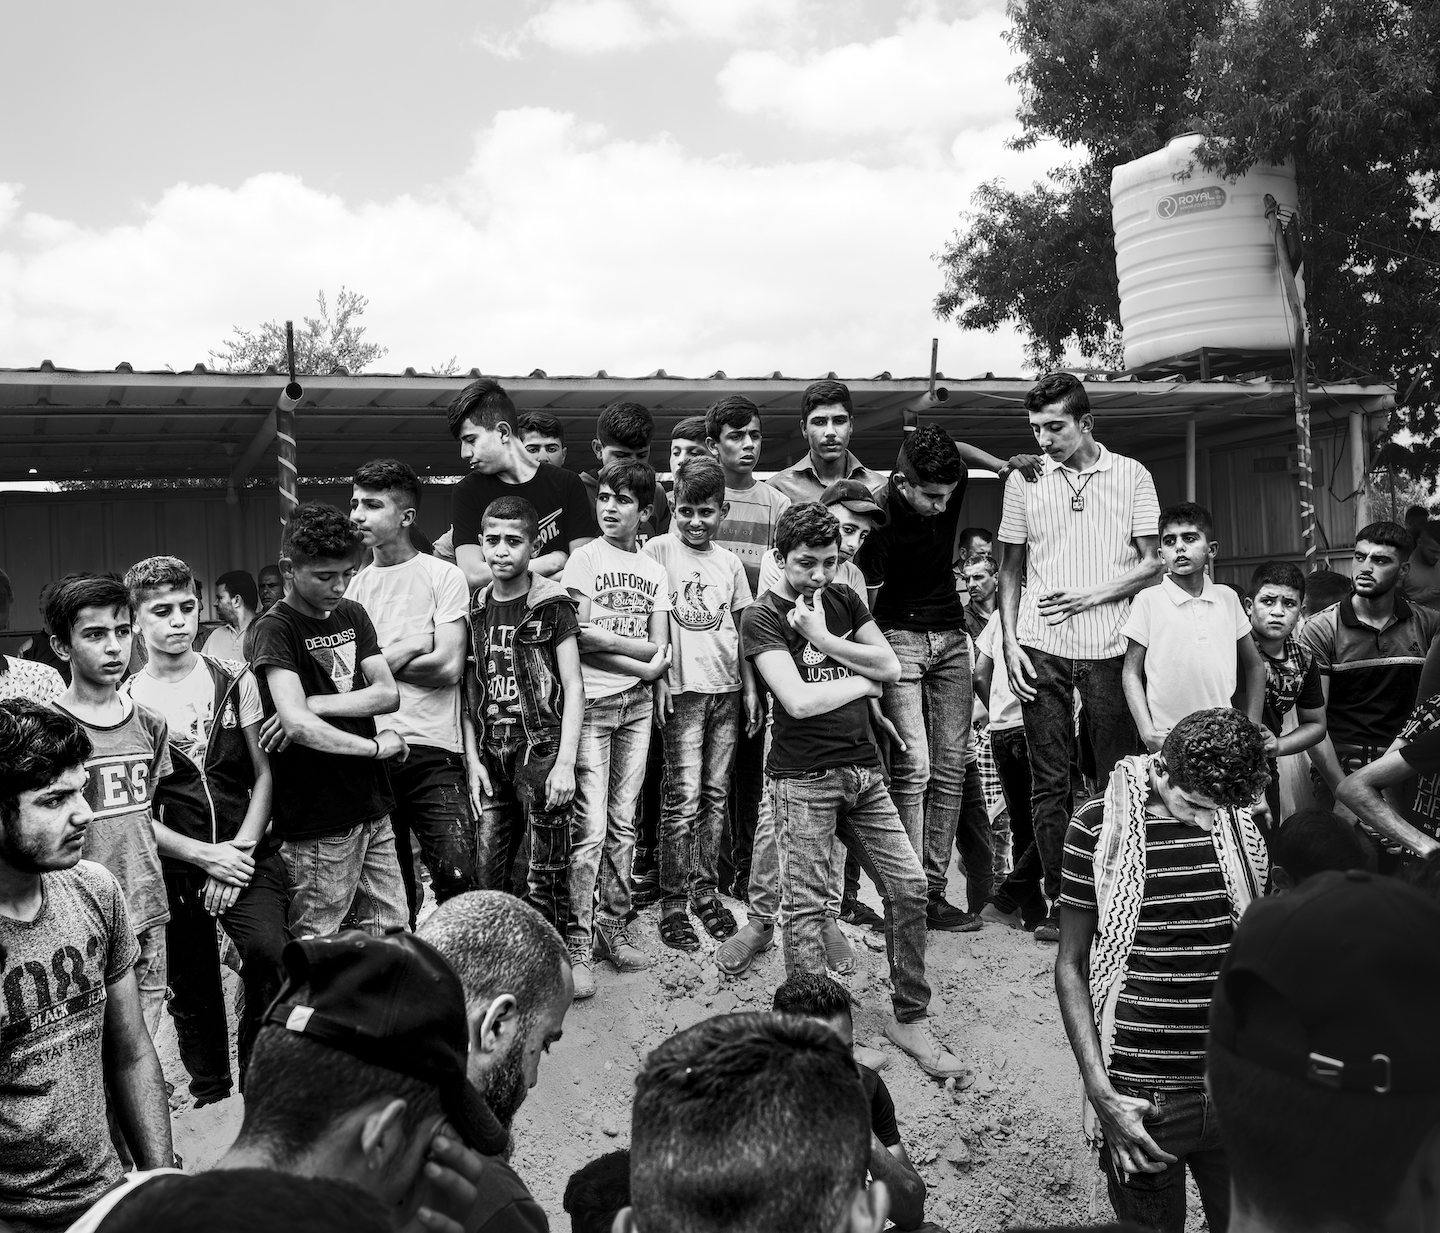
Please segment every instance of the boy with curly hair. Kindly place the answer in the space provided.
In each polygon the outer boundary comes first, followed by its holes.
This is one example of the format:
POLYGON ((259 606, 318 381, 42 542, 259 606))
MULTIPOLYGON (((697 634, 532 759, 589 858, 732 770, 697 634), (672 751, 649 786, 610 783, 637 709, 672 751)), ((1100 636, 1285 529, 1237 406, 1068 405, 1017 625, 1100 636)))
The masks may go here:
POLYGON ((1184 1233, 1185 1171, 1188 1164, 1212 1228, 1225 1228, 1229 1214, 1229 1168, 1203 1083, 1211 992, 1242 913, 1267 887, 1266 847, 1249 810, 1269 779, 1263 730, 1239 711, 1221 707, 1192 713, 1176 722, 1157 753, 1120 759, 1103 794, 1082 806, 1070 824, 1064 847, 1059 952, 1055 972, 1061 1011, 1088 1097, 1084 1127, 1091 1140, 1101 1139, 1101 1160, 1116 1216, 1167 1232, 1184 1233))

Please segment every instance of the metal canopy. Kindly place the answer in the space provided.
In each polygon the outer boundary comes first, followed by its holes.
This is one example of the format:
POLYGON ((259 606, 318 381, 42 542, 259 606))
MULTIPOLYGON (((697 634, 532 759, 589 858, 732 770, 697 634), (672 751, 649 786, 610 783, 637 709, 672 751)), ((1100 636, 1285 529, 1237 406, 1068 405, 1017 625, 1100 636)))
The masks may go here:
MULTIPOLYGON (((0 370, 0 480, 234 478, 274 475, 273 408, 286 380, 283 375, 194 372, 72 371, 44 364, 40 368, 0 370)), ((303 377, 305 397, 296 415, 300 467, 303 476, 344 476, 374 457, 402 457, 424 476, 462 475, 464 468, 445 421, 445 407, 477 373, 456 377, 402 373, 303 377)), ((797 419, 801 395, 813 377, 678 378, 661 372, 646 377, 498 377, 521 411, 547 410, 566 425, 572 468, 593 465, 588 445, 599 409, 615 400, 634 400, 655 412, 658 465, 664 467, 664 445, 674 424, 732 393, 752 398, 765 416, 766 440, 760 466, 785 467, 805 453, 797 419)), ((1292 420, 1293 390, 1288 381, 1143 381, 1086 380, 1099 425, 1098 436, 1140 456, 1184 452, 1186 425, 1192 418, 1202 439, 1236 439, 1285 432, 1292 420)), ((929 377, 893 378, 889 373, 870 378, 844 378, 852 393, 865 461, 884 468, 892 460, 902 438, 902 408, 911 407, 957 436, 1003 456, 1026 447, 1030 437, 1022 407, 1031 381, 1016 379, 938 380, 937 399, 929 396, 929 377)), ((1378 413, 1393 407, 1393 391, 1382 385, 1312 386, 1311 399, 1317 414, 1378 413)))

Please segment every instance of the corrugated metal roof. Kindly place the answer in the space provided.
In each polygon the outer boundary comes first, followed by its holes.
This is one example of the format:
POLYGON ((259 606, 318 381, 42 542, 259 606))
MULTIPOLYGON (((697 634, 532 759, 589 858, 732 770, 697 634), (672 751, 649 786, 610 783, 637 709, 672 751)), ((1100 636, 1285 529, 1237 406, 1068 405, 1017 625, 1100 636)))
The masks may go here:
MULTIPOLYGON (((46 363, 31 369, 0 369, 0 480, 228 476, 260 432, 286 380, 281 374, 215 373, 200 365, 187 372, 137 372, 125 363, 111 371, 74 371, 46 363)), ((479 371, 456 377, 406 370, 403 374, 336 374, 301 378, 307 393, 295 417, 302 475, 344 475, 374 456, 399 456, 429 476, 458 475, 465 469, 445 423, 444 408, 479 371)), ((651 409, 657 419, 657 463, 674 424, 732 393, 755 401, 765 419, 766 441, 759 465, 768 469, 787 465, 805 452, 797 417, 802 392, 815 377, 760 376, 684 378, 659 371, 641 377, 548 375, 538 370, 527 376, 498 376, 520 411, 549 410, 567 426, 572 467, 590 466, 588 444, 599 409, 618 399, 631 399, 651 409)), ((1293 411, 1293 388, 1286 382, 1086 380, 1103 438, 1141 456, 1183 444, 1183 422, 1193 417, 1205 437, 1281 430, 1293 411)), ((1030 437, 1021 407, 1032 381, 1013 378, 948 379, 937 375, 939 400, 929 399, 929 377, 846 377, 856 409, 856 442, 867 462, 886 466, 901 442, 902 409, 915 406, 926 420, 1002 456, 1027 447, 1030 437)), ((1382 385, 1329 385, 1311 388, 1317 416, 1359 408, 1379 414, 1394 392, 1382 385)), ((273 473, 273 444, 257 464, 255 474, 273 473)))

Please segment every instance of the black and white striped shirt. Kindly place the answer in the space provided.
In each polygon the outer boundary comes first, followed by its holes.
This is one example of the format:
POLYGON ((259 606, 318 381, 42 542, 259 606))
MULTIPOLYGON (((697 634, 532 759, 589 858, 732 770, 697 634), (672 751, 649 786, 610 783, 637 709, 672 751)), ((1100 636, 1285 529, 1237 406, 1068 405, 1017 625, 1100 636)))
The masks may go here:
POLYGON ((1024 544, 1027 550, 1026 587, 1022 593, 1017 633, 1020 643, 1068 659, 1101 659, 1124 655, 1127 641, 1121 632, 1129 611, 1129 599, 1104 604, 1051 626, 1038 614, 1037 599, 1052 592, 1103 585, 1135 567, 1140 559, 1133 540, 1158 534, 1159 505, 1152 476, 1144 466, 1132 458, 1112 453, 1102 445, 1094 466, 1078 472, 1047 457, 1042 475, 1032 484, 1015 472, 1007 481, 998 538, 1006 544, 1024 544), (1077 495, 1084 507, 1076 511, 1077 495))

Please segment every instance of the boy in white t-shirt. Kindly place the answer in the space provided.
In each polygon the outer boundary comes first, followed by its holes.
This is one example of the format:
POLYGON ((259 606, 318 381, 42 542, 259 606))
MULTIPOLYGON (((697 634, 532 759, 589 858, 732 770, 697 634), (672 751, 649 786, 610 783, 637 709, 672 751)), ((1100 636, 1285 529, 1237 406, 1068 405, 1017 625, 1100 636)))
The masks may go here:
POLYGON ((1128 639, 1122 678, 1125 697, 1141 738, 1149 751, 1158 753, 1168 732, 1185 716, 1196 711, 1231 706, 1238 680, 1237 661, 1244 671, 1244 710, 1258 726, 1264 702, 1265 668, 1250 636, 1250 621, 1235 591, 1216 584, 1205 574, 1218 549, 1210 513, 1197 504, 1183 503, 1163 509, 1159 521, 1160 550, 1166 572, 1159 585, 1137 593, 1121 633, 1128 639))
POLYGON ((653 712, 652 689, 664 699, 663 678, 669 666, 669 591, 665 568, 635 545, 639 524, 652 511, 656 474, 646 462, 628 461, 602 466, 597 478, 596 512, 603 537, 577 548, 565 566, 562 582, 577 601, 586 705, 575 775, 576 836, 571 855, 569 943, 577 987, 593 984, 592 959, 608 960, 620 971, 639 971, 651 965, 628 931, 636 807, 646 767, 653 712))
POLYGON ((288 885, 275 839, 267 837, 273 788, 270 764, 259 737, 263 713, 257 682, 246 665, 192 650, 200 609, 191 569, 176 557, 158 556, 137 562, 125 577, 148 654, 145 667, 125 684, 133 700, 159 714, 166 722, 173 773, 156 784, 157 841, 170 913, 167 929, 169 1008, 196 1108, 228 1098, 232 1091, 227 1024, 215 924, 220 923, 241 955, 245 1003, 236 1034, 241 1090, 252 1048, 267 1009, 284 980, 282 951, 287 940, 288 885))
POLYGON ((717 898, 718 855, 735 752, 742 721, 751 736, 760 730, 763 715, 751 664, 740 655, 739 618, 753 598, 740 558, 712 541, 727 512, 724 472, 715 460, 700 458, 683 463, 676 471, 671 530, 648 541, 643 551, 665 567, 668 579, 672 659, 668 676, 655 688, 662 714, 665 776, 660 828, 661 941, 682 951, 697 951, 701 944, 685 910, 689 904, 711 936, 723 941, 737 932, 736 920, 717 898))
POLYGON ((397 732, 409 746, 409 757, 387 764, 395 803, 391 819, 413 929, 423 898, 423 888, 416 879, 411 837, 418 843, 437 903, 477 887, 474 819, 468 802, 461 727, 461 680, 467 647, 469 593, 464 574, 457 566, 418 551, 409 536, 421 500, 417 474, 404 463, 386 459, 367 463, 354 474, 350 516, 375 558, 350 581, 346 596, 366 608, 401 696, 399 710, 375 717, 377 729, 397 732))

